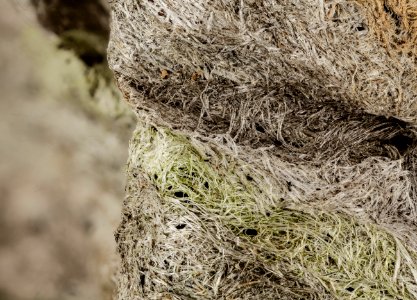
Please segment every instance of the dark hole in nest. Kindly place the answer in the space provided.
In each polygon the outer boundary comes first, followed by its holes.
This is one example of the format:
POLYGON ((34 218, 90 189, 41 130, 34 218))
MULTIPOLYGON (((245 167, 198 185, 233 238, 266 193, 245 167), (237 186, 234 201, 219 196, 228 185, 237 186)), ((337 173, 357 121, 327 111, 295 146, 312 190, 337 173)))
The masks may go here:
POLYGON ((407 150, 415 144, 415 138, 409 136, 405 134, 400 134, 396 135, 392 138, 384 142, 387 144, 394 146, 398 151, 401 155, 404 155, 407 150))
POLYGON ((272 253, 267 253, 264 255, 265 259, 270 260, 276 260, 276 256, 272 253))
POLYGON ((346 288, 347 291, 352 292, 355 290, 353 287, 350 287, 346 288))
POLYGON ((332 241, 333 239, 333 238, 328 232, 324 238, 325 241, 328 242, 332 241))
POLYGON ((186 193, 181 191, 178 191, 174 193, 174 196, 180 198, 186 198, 190 196, 186 193))
POLYGON ((172 188, 172 186, 168 186, 167 189, 167 190, 171 190, 172 188))
POLYGON ((271 216, 271 213, 270 212, 266 212, 266 216, 269 217, 271 216))
POLYGON ((330 265, 336 265, 336 261, 331 257, 329 255, 328 260, 330 265))
POLYGON ((144 95, 149 95, 149 91, 147 90, 145 86, 136 81, 131 80, 133 81, 129 83, 129 87, 135 89, 136 91, 144 93, 144 95))
POLYGON ((246 179, 249 181, 253 181, 253 177, 249 176, 251 175, 246 175, 246 179))
POLYGON ((140 276, 140 283, 143 288, 145 284, 145 276, 146 275, 142 274, 140 276))
POLYGON ((293 141, 289 143, 291 146, 297 149, 299 149, 303 148, 304 144, 300 141, 293 141))
POLYGON ((133 177, 136 178, 137 178, 138 174, 137 173, 133 173, 133 177))
POLYGON ((256 236, 258 233, 256 229, 247 228, 249 229, 244 229, 243 232, 243 234, 250 236, 256 236))
POLYGON ((292 190, 292 186, 293 186, 291 182, 289 181, 287 181, 287 185, 288 191, 291 191, 292 190))
POLYGON ((186 226, 186 224, 178 224, 177 226, 176 224, 176 229, 180 230, 185 228, 186 226))
POLYGON ((276 139, 274 140, 273 141, 274 145, 277 147, 279 147, 283 145, 282 141, 281 141, 277 139, 276 139))
POLYGON ((247 264, 246 262, 240 261, 238 264, 239 269, 243 270, 244 269, 246 268, 247 264))
POLYGON ((223 275, 224 278, 227 277, 229 269, 229 267, 226 263, 223 275))
POLYGON ((358 31, 362 31, 366 30, 366 27, 362 25, 358 25, 360 26, 356 27, 357 32, 358 31))
MULTIPOLYGON (((204 39, 199 39, 199 42, 203 45, 209 44, 208 43, 208 41, 204 39)), ((199 24, 203 22, 199 21, 196 23, 199 24)))
POLYGON ((158 175, 156 174, 154 174, 154 179, 157 180, 158 179, 158 175))
POLYGON ((260 123, 255 123, 255 128, 258 132, 263 133, 265 133, 265 131, 264 127, 259 124, 260 123))
POLYGON ((207 190, 209 188, 209 184, 210 183, 206 182, 205 181, 204 186, 207 190))
POLYGON ((240 6, 239 5, 235 5, 234 10, 235 13, 238 14, 239 14, 240 10, 240 6))

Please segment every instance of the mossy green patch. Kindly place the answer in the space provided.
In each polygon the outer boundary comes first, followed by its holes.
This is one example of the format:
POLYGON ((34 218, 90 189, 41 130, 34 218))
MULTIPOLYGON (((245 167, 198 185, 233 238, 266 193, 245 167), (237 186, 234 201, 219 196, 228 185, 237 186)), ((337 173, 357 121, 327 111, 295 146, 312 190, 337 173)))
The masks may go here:
POLYGON ((206 219, 216 223, 234 233, 244 246, 252 249, 256 258, 277 273, 290 272, 301 280, 311 280, 312 285, 318 282, 331 294, 340 299, 415 299, 417 295, 417 254, 386 231, 373 224, 365 224, 346 214, 318 210, 310 208, 306 205, 291 206, 278 195, 267 193, 269 187, 264 175, 212 146, 175 133, 169 130, 140 124, 131 142, 130 155, 130 163, 140 167, 150 178, 162 197, 168 200, 179 201, 187 206, 197 208, 206 219))

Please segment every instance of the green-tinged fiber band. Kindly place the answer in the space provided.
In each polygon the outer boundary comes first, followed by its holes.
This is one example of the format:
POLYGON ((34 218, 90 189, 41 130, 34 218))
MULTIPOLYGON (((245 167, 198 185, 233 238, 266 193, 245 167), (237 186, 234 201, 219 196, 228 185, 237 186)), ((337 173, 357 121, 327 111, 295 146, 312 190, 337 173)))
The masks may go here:
POLYGON ((417 295, 417 277, 416 254, 389 233, 373 224, 362 224, 354 218, 341 213, 313 210, 304 205, 300 205, 299 209, 289 208, 278 200, 269 199, 263 185, 264 179, 255 172, 248 173, 248 168, 243 168, 243 163, 220 154, 212 149, 205 152, 202 144, 165 129, 143 126, 137 130, 131 144, 131 163, 138 164, 151 179, 163 198, 176 200, 191 206, 197 206, 202 214, 209 215, 210 219, 231 231, 248 247, 255 249, 255 257, 273 270, 288 270, 301 279, 314 278, 331 294, 340 299, 415 299, 417 295))

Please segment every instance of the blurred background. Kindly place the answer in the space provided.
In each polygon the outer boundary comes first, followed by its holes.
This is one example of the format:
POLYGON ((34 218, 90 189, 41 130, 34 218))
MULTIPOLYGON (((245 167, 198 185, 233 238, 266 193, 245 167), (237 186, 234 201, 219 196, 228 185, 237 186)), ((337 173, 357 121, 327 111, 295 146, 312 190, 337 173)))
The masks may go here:
MULTIPOLYGON (((114 292, 114 276, 117 271, 118 261, 113 233, 119 222, 121 206, 124 196, 124 169, 127 158, 128 140, 136 120, 130 110, 121 100, 105 61, 106 30, 88 28, 86 23, 72 24, 76 16, 72 15, 78 8, 67 14, 57 6, 48 10, 48 4, 59 4, 60 1, 44 1, 2 0, 0 4, 0 186, 0 300, 53 299, 111 299, 114 292), (48 14, 56 17, 64 23, 57 27, 48 20, 48 14), (74 44, 81 45, 78 49, 74 44)), ((109 16, 100 9, 90 6, 90 10, 103 17, 103 29, 109 16)), ((61 1, 86 4, 93 1, 61 1)))

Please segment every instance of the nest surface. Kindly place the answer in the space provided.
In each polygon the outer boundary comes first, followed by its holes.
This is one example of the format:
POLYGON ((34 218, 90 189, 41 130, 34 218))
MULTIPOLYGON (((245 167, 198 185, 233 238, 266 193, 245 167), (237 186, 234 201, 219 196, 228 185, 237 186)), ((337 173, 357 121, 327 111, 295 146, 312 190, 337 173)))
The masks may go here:
POLYGON ((119 282, 120 299, 373 299, 416 299, 417 270, 416 265, 417 234, 416 169, 416 126, 417 119, 416 36, 417 4, 412 1, 342 1, 304 0, 293 1, 215 0, 180 1, 168 0, 115 0, 112 4, 112 30, 109 48, 109 61, 121 89, 141 120, 131 144, 128 173, 129 181, 123 220, 117 234, 123 269, 119 282))

